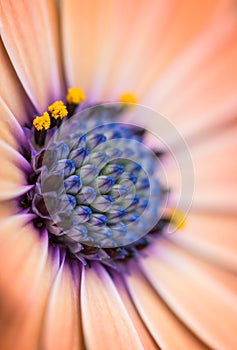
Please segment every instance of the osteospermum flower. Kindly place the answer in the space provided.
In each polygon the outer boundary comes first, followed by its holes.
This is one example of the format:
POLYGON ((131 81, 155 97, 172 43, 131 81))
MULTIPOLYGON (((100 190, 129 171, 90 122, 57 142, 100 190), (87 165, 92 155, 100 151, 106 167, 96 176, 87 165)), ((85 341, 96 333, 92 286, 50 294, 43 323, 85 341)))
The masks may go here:
MULTIPOLYGON (((126 1, 95 1, 65 0, 59 3, 53 0, 17 1, 0 1, 0 65, 1 69, 0 90, 1 125, 0 132, 1 161, 0 204, 0 349, 123 349, 212 349, 235 350, 237 345, 236 249, 236 100, 237 16, 234 2, 222 0, 216 1, 126 1), (183 218, 179 211, 172 211, 171 203, 178 176, 166 153, 155 147, 146 130, 159 133, 158 119, 141 118, 137 127, 136 102, 146 106, 166 116, 184 136, 189 145, 195 165, 196 190, 187 224, 183 226, 183 218), (157 158, 166 166, 171 185, 167 209, 150 229, 150 225, 168 191, 158 177, 157 158), (170 223, 184 231, 166 236, 170 223), (137 223, 142 225, 134 236, 129 228, 137 223), (120 147, 115 147, 122 139, 131 140, 120 147), (153 153, 143 153, 147 144, 153 153), (144 163, 149 171, 149 179, 143 169, 144 163), (138 142, 139 147, 132 147, 130 142, 138 142), (135 161, 127 160, 135 153, 135 161), (142 216, 147 207, 151 210, 142 216)), ((173 133, 167 137, 179 155, 182 173, 189 176, 191 170, 173 133)), ((190 193, 186 192, 183 199, 188 201, 190 193)))

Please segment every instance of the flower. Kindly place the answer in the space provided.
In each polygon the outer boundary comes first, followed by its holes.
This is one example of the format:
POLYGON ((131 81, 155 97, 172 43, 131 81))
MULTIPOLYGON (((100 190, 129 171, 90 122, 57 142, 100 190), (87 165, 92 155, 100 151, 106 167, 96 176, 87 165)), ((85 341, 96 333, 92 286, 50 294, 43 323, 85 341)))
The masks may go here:
MULTIPOLYGON (((1 52, 0 59, 1 74, 0 91, 1 124, 0 133, 1 160, 0 205, 0 307, 0 349, 84 349, 163 349, 236 349, 236 344, 236 229, 236 104, 236 60, 237 52, 236 39, 237 21, 234 1, 138 1, 130 0, 126 3, 115 1, 93 1, 65 0, 58 3, 54 1, 2 1, 0 3, 1 52), (70 259, 65 251, 65 240, 61 246, 51 238, 49 227, 41 226, 47 219, 48 212, 42 213, 43 204, 39 204, 38 167, 32 173, 32 167, 39 163, 42 150, 52 130, 61 130, 79 103, 83 114, 83 102, 94 106, 103 103, 119 101, 120 97, 126 112, 133 116, 136 101, 166 116, 182 134, 189 146, 195 165, 196 190, 187 223, 181 232, 167 236, 162 234, 144 249, 146 257, 124 259, 125 272, 86 258, 86 266, 77 258, 70 259), (24 198, 25 194, 32 194, 30 204, 23 201, 24 208, 19 209, 19 198, 24 198), (29 151, 29 140, 34 147, 29 151)), ((77 176, 69 179, 73 164, 80 170, 79 163, 75 164, 67 156, 63 165, 69 176, 63 178, 73 206, 74 196, 83 186, 77 176)), ((109 168, 98 181, 102 188, 115 186, 109 172, 122 172, 122 163, 109 168)), ((147 130, 159 132, 158 119, 145 120, 147 130)), ((171 188, 176 186, 177 169, 169 162, 171 188)), ((92 214, 88 205, 76 210, 83 220, 92 214)), ((184 173, 189 176, 190 169, 185 158, 180 154, 179 162, 184 173)), ((75 151, 78 162, 90 152, 77 147, 75 151)), ((96 168, 83 168, 82 180, 92 175, 96 168)), ((182 152, 172 135, 168 135, 177 153, 182 152)), ((103 142, 104 132, 100 138, 92 135, 91 142, 103 142)), ((98 215, 95 222, 103 224, 106 219, 98 215)), ((123 215, 122 210, 117 210, 115 216, 123 215)), ((141 129, 138 135, 143 140, 144 134, 141 129)), ((176 215, 177 227, 182 224, 176 215)), ((185 199, 189 199, 188 192, 183 194, 185 199)), ((162 227, 162 233, 171 216, 162 227)), ((93 196, 93 189, 87 192, 93 196)), ((131 132, 137 136, 136 129, 131 132)))

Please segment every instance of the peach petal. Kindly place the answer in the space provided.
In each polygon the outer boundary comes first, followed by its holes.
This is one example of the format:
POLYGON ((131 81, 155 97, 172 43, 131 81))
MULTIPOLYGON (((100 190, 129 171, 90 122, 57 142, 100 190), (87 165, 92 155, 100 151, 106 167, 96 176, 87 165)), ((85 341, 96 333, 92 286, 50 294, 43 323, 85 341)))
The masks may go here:
POLYGON ((235 302, 237 293, 237 281, 234 274, 232 273, 231 269, 227 270, 228 269, 223 268, 218 264, 208 261, 208 259, 199 259, 201 258, 188 249, 182 247, 170 238, 164 240, 162 239, 156 242, 155 249, 166 250, 165 255, 165 259, 174 262, 179 267, 186 271, 192 271, 196 278, 202 280, 203 283, 207 285, 213 285, 213 288, 216 288, 231 301, 235 302), (189 264, 186 264, 188 260, 189 264))
MULTIPOLYGON (((234 336, 237 330, 237 320, 236 316, 237 306, 236 294, 232 288, 231 284, 229 289, 222 285, 221 271, 218 279, 210 276, 204 268, 200 269, 199 265, 194 262, 192 257, 186 257, 182 259, 176 254, 177 250, 172 245, 160 240, 159 245, 149 256, 149 258, 142 260, 141 264, 147 277, 157 291, 176 314, 192 331, 210 347, 218 350, 225 349, 235 349, 237 344, 234 336)), ((234 283, 232 278, 232 285, 234 283)))
POLYGON ((18 121, 2 98, 0 96, 0 111, 1 115, 0 124, 0 139, 5 141, 8 144, 17 149, 19 146, 17 141, 25 142, 24 141, 24 136, 23 131, 18 121))
MULTIPOLYGON (((33 112, 32 106, 21 84, 11 63, 1 39, 0 40, 0 68, 1 74, 0 87, 0 91, 1 101, 6 105, 9 110, 15 117, 18 122, 22 124, 27 121, 30 112, 33 112)), ((9 119, 12 120, 12 118, 9 119)))
POLYGON ((29 191, 32 187, 33 186, 20 186, 16 187, 15 184, 6 181, 4 184, 0 184, 0 200, 3 201, 10 199, 14 199, 20 196, 29 191))
POLYGON ((141 99, 153 81, 155 76, 157 78, 162 72, 168 68, 175 58, 193 40, 199 32, 206 28, 206 24, 219 12, 219 2, 207 1, 200 1, 198 5, 193 2, 183 0, 181 1, 157 1, 155 7, 152 1, 146 2, 144 8, 141 7, 140 17, 136 16, 132 23, 134 31, 129 30, 128 35, 124 34, 126 41, 117 56, 116 64, 111 72, 113 77, 112 83, 108 84, 108 94, 111 89, 115 97, 120 93, 121 89, 127 88, 133 89, 141 99), (144 33, 147 34, 145 38, 144 33))
POLYGON ((21 155, 12 148, 5 143, 6 142, 1 141, 0 144, 1 163, 0 172, 1 181, 0 184, 0 200, 4 200, 16 197, 24 193, 32 187, 32 186, 27 185, 27 182, 22 170, 25 168, 29 170, 27 163, 21 155))
POLYGON ((11 0, 0 2, 0 7, 1 29, 2 39, 12 63, 25 90, 40 113, 42 113, 53 100, 61 98, 63 91, 63 83, 60 54, 59 34, 57 12, 57 2, 51 0, 43 1, 37 0, 33 2, 23 1, 17 2, 11 0))
POLYGON ((46 236, 40 239, 30 225, 26 226, 22 228, 22 218, 20 214, 17 220, 12 220, 11 225, 8 230, 2 228, 1 237, 1 241, 5 235, 5 239, 0 246, 1 265, 0 284, 0 291, 2 303, 0 321, 0 339, 1 348, 7 350, 15 348, 22 350, 31 350, 38 349, 38 345, 42 320, 49 289, 52 282, 53 276, 52 271, 47 258, 48 252, 48 240, 46 236))
POLYGON ((12 147, 0 138, 0 149, 1 155, 4 151, 8 155, 10 160, 14 163, 19 166, 20 169, 23 169, 29 172, 30 171, 32 171, 32 168, 30 164, 21 153, 19 153, 16 149, 12 147))
POLYGON ((85 268, 82 273, 81 290, 82 323, 85 337, 86 346, 89 350, 96 349, 101 350, 111 348, 111 343, 114 350, 121 349, 119 350, 144 349, 141 343, 135 328, 119 295, 111 279, 105 269, 98 264, 93 264, 92 268, 85 268))
POLYGON ((126 277, 126 279, 131 296, 143 320, 159 346, 162 349, 174 349, 178 350, 187 349, 207 349, 176 317, 174 313, 167 307, 160 297, 136 267, 131 266, 132 271, 131 274, 126 277))
POLYGON ((234 16, 226 15, 221 18, 217 21, 210 23, 208 27, 197 36, 174 60, 160 76, 154 75, 154 81, 150 86, 144 87, 144 91, 146 91, 143 97, 142 102, 154 108, 160 109, 164 106, 169 104, 172 109, 173 106, 173 99, 178 100, 176 92, 179 88, 179 95, 182 99, 182 90, 187 89, 194 79, 199 77, 201 72, 210 64, 211 59, 215 59, 215 57, 225 50, 233 46, 233 42, 236 35, 236 20, 234 16))
POLYGON ((73 279, 72 274, 68 266, 62 264, 58 272, 52 287, 50 294, 46 312, 44 322, 42 338, 42 347, 45 349, 77 350, 82 349, 82 339, 79 316, 79 295, 78 286, 73 279))
POLYGON ((136 329, 145 350, 146 349, 153 350, 158 349, 158 347, 151 335, 147 329, 133 303, 134 301, 130 296, 125 286, 125 283, 121 277, 119 273, 112 273, 112 277, 115 285, 120 296, 123 302, 136 329))
POLYGON ((92 91, 93 99, 116 99, 125 90, 131 90, 138 94, 138 87, 141 80, 141 75, 146 78, 152 63, 156 62, 156 76, 171 60, 205 25, 219 7, 220 2, 206 1, 202 0, 198 5, 187 0, 179 1, 169 1, 165 2, 161 1, 129 1, 124 8, 124 3, 109 3, 105 1, 88 1, 83 4, 75 0, 62 2, 63 43, 67 84, 72 85, 79 85, 85 88, 87 92, 92 91), (75 45, 75 40, 78 36, 81 45, 75 45), (95 88, 92 87, 95 80, 95 88))
POLYGON ((174 109, 176 103, 182 100, 184 94, 176 94, 177 90, 188 93, 197 80, 205 78, 208 71, 212 68, 212 64, 217 62, 226 57, 230 55, 231 51, 235 49, 236 26, 237 26, 236 20, 233 10, 232 12, 230 6, 227 11, 221 11, 220 15, 216 16, 215 20, 209 22, 205 28, 198 36, 193 38, 189 45, 175 58, 164 72, 159 77, 157 74, 153 74, 154 83, 149 86, 144 97, 143 102, 154 108, 166 109, 166 112, 171 111, 174 109))
POLYGON ((15 226, 19 229, 21 229, 34 218, 34 214, 20 214, 16 212, 16 207, 14 206, 12 201, 7 201, 3 202, 0 202, 1 208, 2 209, 1 214, 0 223, 1 221, 0 234, 0 242, 2 242, 2 237, 4 240, 10 236, 7 232, 11 231, 11 228, 15 226), (10 213, 15 215, 7 215, 10 214, 10 213), (5 205, 5 209, 4 211, 4 207, 5 205))
MULTIPOLYGON (((164 114, 170 116, 171 119, 183 122, 182 131, 184 136, 199 133, 206 128, 223 124, 235 116, 234 112, 237 106, 235 95, 235 89, 237 82, 237 70, 234 64, 237 58, 237 49, 233 38, 228 48, 224 46, 222 50, 209 60, 205 67, 200 69, 196 76, 192 75, 192 81, 187 83, 187 87, 182 87, 182 94, 179 94, 179 99, 175 96, 168 100, 173 102, 171 103, 168 102, 164 107, 161 106, 159 110, 164 114), (187 124, 187 120, 193 121, 187 124), (221 78, 221 85, 219 82, 221 78)), ((237 33, 237 23, 236 25, 235 37, 237 33)))
POLYGON ((235 215, 229 215, 205 213, 196 213, 193 211, 188 215, 186 227, 182 231, 178 232, 170 237, 171 240, 194 253, 203 258, 222 266, 230 270, 237 271, 237 257, 236 253, 237 247, 237 239, 236 235, 237 219, 235 215))
MULTIPOLYGON (((212 133, 207 133, 195 143, 190 145, 190 151, 194 164, 194 171, 195 191, 192 203, 186 204, 192 204, 192 208, 195 210, 223 213, 229 214, 230 213, 234 214, 237 210, 237 189, 236 185, 237 161, 235 156, 237 144, 236 134, 237 130, 237 125, 212 133)), ((174 192, 179 189, 180 183, 180 169, 171 167, 166 169, 172 191, 174 192)), ((182 172, 183 176, 188 176, 190 169, 187 159, 183 158, 180 150, 179 166, 182 172)), ((183 203, 190 199, 187 186, 184 190, 182 199, 183 203)))
POLYGON ((12 215, 17 213, 18 209, 14 202, 10 200, 8 201, 0 201, 0 223, 2 219, 5 219, 11 217, 12 215))

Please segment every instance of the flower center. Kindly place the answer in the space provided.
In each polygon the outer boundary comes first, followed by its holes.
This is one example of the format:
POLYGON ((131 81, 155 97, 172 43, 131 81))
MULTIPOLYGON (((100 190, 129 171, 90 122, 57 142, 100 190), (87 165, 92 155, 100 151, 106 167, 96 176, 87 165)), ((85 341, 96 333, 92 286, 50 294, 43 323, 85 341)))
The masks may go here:
POLYGON ((21 200, 21 206, 36 214, 35 225, 40 228, 44 226, 48 233, 50 241, 65 248, 70 257, 78 258, 85 264, 91 259, 114 266, 117 261, 124 261, 138 255, 139 251, 149 245, 152 237, 160 233, 170 221, 170 216, 159 217, 159 211, 165 192, 159 180, 159 164, 156 153, 149 149, 144 142, 145 130, 133 125, 121 123, 121 116, 127 107, 126 99, 135 103, 135 98, 131 99, 131 93, 123 96, 124 104, 111 104, 92 106, 85 108, 79 113, 75 114, 75 109, 86 97, 81 89, 69 89, 67 97, 67 106, 61 101, 54 102, 43 115, 35 117, 31 131, 30 154, 33 171, 30 177, 35 186, 21 200))

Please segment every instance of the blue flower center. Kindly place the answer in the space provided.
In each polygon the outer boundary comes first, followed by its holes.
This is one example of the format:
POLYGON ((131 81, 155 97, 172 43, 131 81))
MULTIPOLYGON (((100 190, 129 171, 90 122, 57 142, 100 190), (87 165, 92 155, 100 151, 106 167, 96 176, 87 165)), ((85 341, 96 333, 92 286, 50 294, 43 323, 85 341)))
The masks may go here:
POLYGON ((52 240, 65 247, 71 255, 85 262, 89 259, 96 259, 106 262, 112 259, 124 260, 135 252, 149 244, 149 235, 160 230, 169 222, 165 219, 159 219, 159 210, 163 197, 163 191, 158 177, 159 167, 156 154, 146 147, 144 140, 144 130, 136 126, 119 122, 119 117, 123 109, 114 106, 107 105, 90 108, 61 123, 59 128, 55 127, 53 131, 43 147, 33 150, 32 164, 36 180, 34 189, 27 195, 31 197, 31 209, 43 222, 52 240))

